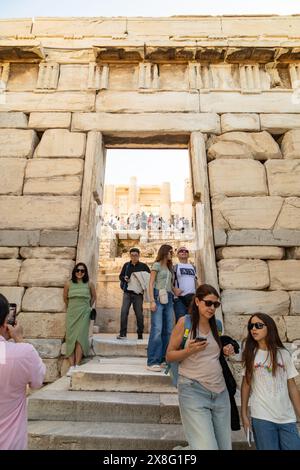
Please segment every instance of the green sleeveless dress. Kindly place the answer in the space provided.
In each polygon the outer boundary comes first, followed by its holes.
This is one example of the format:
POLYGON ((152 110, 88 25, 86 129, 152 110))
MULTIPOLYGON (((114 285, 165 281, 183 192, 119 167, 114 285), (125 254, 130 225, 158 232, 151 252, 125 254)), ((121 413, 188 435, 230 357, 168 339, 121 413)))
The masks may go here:
POLYGON ((89 355, 89 336, 90 314, 91 309, 90 304, 91 297, 89 283, 82 283, 84 282, 74 283, 71 280, 68 293, 68 303, 66 323, 66 356, 69 357, 74 351, 76 342, 80 343, 84 356, 89 355))

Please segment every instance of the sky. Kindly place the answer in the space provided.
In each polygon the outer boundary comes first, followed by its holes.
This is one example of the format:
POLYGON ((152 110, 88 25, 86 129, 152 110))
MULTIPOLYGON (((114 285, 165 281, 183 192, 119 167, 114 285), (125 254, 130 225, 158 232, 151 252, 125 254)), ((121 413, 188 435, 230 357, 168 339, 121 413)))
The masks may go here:
POLYGON ((188 150, 146 150, 144 149, 124 150, 111 149, 107 151, 105 179, 105 184, 128 184, 131 176, 137 176, 137 185, 157 185, 168 180, 171 184, 171 201, 182 201, 184 198, 184 179, 190 178, 190 172, 188 154, 188 150))
POLYGON ((90 0, 86 1, 80 0, 0 0, 0 17, 5 18, 26 18, 42 16, 121 16, 161 16, 184 15, 211 15, 234 14, 278 14, 283 15, 300 13, 300 0, 253 0, 249 1, 233 0, 212 0, 209 2, 205 0, 90 0))

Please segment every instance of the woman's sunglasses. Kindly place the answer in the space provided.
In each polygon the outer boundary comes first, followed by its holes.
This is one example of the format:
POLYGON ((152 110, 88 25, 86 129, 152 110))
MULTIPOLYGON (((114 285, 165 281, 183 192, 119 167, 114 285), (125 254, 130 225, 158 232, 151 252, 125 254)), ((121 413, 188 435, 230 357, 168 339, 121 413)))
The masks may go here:
POLYGON ((248 325, 248 329, 251 330, 255 327, 255 329, 263 329, 265 325, 264 323, 257 322, 255 323, 251 323, 248 325))
POLYGON ((77 269, 76 268, 76 273, 85 273, 85 269, 79 269, 81 268, 77 269))
POLYGON ((202 300, 208 308, 209 307, 214 306, 214 307, 216 310, 219 306, 220 308, 221 303, 217 301, 214 302, 210 300, 203 300, 202 298, 202 300))

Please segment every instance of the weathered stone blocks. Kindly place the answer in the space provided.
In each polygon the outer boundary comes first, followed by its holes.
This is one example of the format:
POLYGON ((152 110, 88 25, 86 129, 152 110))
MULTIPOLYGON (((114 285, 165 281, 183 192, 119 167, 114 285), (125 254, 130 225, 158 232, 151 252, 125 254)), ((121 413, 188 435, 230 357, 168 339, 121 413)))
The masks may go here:
POLYGON ((81 133, 71 132, 65 129, 50 129, 45 131, 39 144, 35 152, 34 157, 53 157, 62 158, 66 157, 77 158, 83 158, 85 152, 86 138, 85 134, 81 133))
POLYGON ((17 305, 17 312, 20 312, 21 308, 21 304, 25 289, 24 287, 14 287, 0 286, 0 293, 6 297, 9 303, 16 303, 17 305))
POLYGON ((285 113, 284 115, 279 113, 277 114, 260 114, 261 130, 265 130, 273 134, 282 134, 292 129, 300 129, 300 114, 289 114, 285 113))
POLYGON ((8 129, 0 129, 0 157, 10 157, 27 158, 31 158, 35 147, 38 142, 38 140, 36 132, 32 130, 8 129))
POLYGON ((212 195, 221 194, 228 196, 258 196, 267 195, 268 191, 264 166, 260 162, 252 160, 241 160, 231 159, 221 160, 221 159, 210 162, 208 166, 209 173, 210 189, 212 195))
POLYGON ((268 132, 262 131, 264 132, 255 132, 251 133, 241 132, 228 132, 212 139, 211 143, 212 143, 208 150, 208 158, 251 158, 259 160, 262 160, 282 158, 280 149, 277 143, 268 132))
POLYGON ((300 259, 300 246, 297 247, 287 248, 287 258, 290 259, 300 259))
POLYGON ((226 235, 227 239, 227 245, 239 246, 244 245, 260 245, 277 246, 292 247, 300 244, 300 231, 283 229, 265 230, 259 230, 251 229, 249 230, 229 230, 226 235))
POLYGON ((23 185, 25 169, 26 164, 27 160, 24 158, 0 158, 0 194, 17 195, 21 195, 23 190, 23 185))
POLYGON ((24 230, 0 230, 0 246, 16 247, 17 246, 37 246, 39 242, 40 232, 34 230, 30 231, 24 230))
POLYGON ((284 291, 268 291, 246 290, 237 290, 224 290, 221 295, 222 303, 222 309, 225 316, 240 315, 252 315, 259 312, 268 314, 269 315, 289 315, 290 298, 288 293, 284 291))
POLYGON ((40 246, 59 247, 69 246, 70 247, 76 247, 78 238, 78 231, 70 230, 66 231, 62 230, 45 230, 41 232, 40 239, 40 246))
POLYGON ((242 246, 240 247, 223 247, 217 249, 216 254, 218 260, 223 259, 229 258, 233 259, 235 258, 258 259, 282 259, 285 253, 284 248, 280 247, 258 246, 242 246))
POLYGON ((96 96, 96 112, 115 113, 145 113, 149 112, 154 113, 179 112, 199 112, 199 98, 198 94, 186 92, 162 91, 154 93, 141 93, 134 91, 124 92, 103 90, 96 96))
POLYGON ((59 371, 60 369, 60 365, 61 361, 57 359, 43 359, 43 361, 46 367, 46 373, 44 381, 45 383, 49 383, 53 382, 58 379, 60 375, 59 371))
POLYGON ((226 113, 221 115, 221 131, 222 133, 234 131, 260 131, 260 122, 259 115, 254 113, 226 113))
POLYGON ((22 129, 27 128, 28 120, 27 115, 21 112, 0 112, 0 128, 13 128, 15 129, 20 128, 22 129))
POLYGON ((19 273, 21 266, 21 260, 13 259, 6 259, 4 260, 0 260, 0 285, 5 286, 16 286, 18 283, 18 279, 19 273))
POLYGON ((280 161, 270 160, 265 163, 267 174, 269 190, 271 196, 281 196, 285 197, 294 196, 300 196, 300 159, 298 160, 282 160, 280 161))
POLYGON ((85 112, 94 111, 95 99, 95 91, 81 92, 77 91, 71 92, 40 93, 25 91, 27 92, 5 92, 5 103, 0 105, 4 111, 22 111, 27 113, 34 112, 85 112))
POLYGON ((270 274, 270 290, 286 290, 291 291, 296 290, 300 290, 300 261, 296 260, 279 260, 281 261, 270 260, 268 262, 270 274))
POLYGON ((293 130, 289 130, 284 136, 282 140, 281 147, 283 155, 284 158, 291 159, 300 159, 300 129, 297 129, 293 130))
POLYGON ((285 199, 282 209, 275 225, 275 229, 300 230, 300 198, 292 197, 285 199))
POLYGON ((0 247, 0 259, 5 259, 18 258, 19 250, 18 248, 8 247, 0 247))
POLYGON ((23 333, 25 338, 50 338, 63 339, 65 335, 65 323, 66 313, 53 313, 21 312, 18 316, 18 324, 20 324, 23 329, 23 333))
MULTIPOLYGON (((75 259, 76 253, 75 248, 65 247, 33 247, 35 248, 27 247, 22 247, 20 250, 20 256, 23 258, 32 258, 55 259, 60 258, 69 259, 75 259)), ((1 247, 0 252, 1 254, 1 247)))
POLYGON ((39 131, 54 128, 69 128, 71 121, 71 113, 69 112, 64 113, 64 112, 43 113, 41 112, 30 112, 28 127, 33 128, 39 131))
POLYGON ((280 212, 283 202, 282 197, 271 196, 273 197, 236 197, 226 198, 221 201, 213 202, 213 211, 218 211, 228 224, 231 229, 272 229, 280 212))
POLYGON ((33 259, 27 259, 23 261, 19 278, 19 285, 30 287, 36 286, 41 287, 63 287, 66 281, 71 278, 71 273, 74 266, 74 261, 62 259, 53 260, 33 259))
POLYGON ((36 159, 30 160, 26 168, 24 191, 24 194, 42 194, 65 195, 79 195, 81 191, 83 168, 83 160, 79 159, 36 159))
POLYGON ((79 221, 80 203, 80 198, 76 196, 63 196, 59 197, 43 196, 0 196, 0 211, 1 215, 0 224, 0 229, 29 230, 47 229, 66 230, 70 230, 77 229, 79 221))
POLYGON ((300 339, 300 322, 298 317, 294 316, 287 316, 289 317, 285 317, 286 326, 287 330, 287 338, 289 342, 300 339))
POLYGON ((63 300, 63 288, 58 288, 31 287, 26 290, 22 303, 22 310, 32 312, 47 312, 51 313, 62 312, 66 310, 65 304, 63 300))
POLYGON ((269 273, 267 263, 261 260, 226 259, 218 262, 219 274, 219 284, 222 289, 266 289, 269 285, 269 273))
POLYGON ((28 339, 25 341, 33 345, 39 354, 42 359, 53 359, 59 357, 61 353, 62 341, 61 339, 28 339))
POLYGON ((296 292, 291 291, 290 293, 291 303, 290 314, 293 315, 300 315, 300 292, 294 291, 296 292))

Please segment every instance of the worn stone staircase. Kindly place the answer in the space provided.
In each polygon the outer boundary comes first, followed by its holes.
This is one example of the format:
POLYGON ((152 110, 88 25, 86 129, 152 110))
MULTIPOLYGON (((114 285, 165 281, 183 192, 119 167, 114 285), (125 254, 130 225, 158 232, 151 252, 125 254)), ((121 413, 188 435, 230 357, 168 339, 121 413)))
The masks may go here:
MULTIPOLYGON (((121 341, 114 339, 112 335, 94 336, 94 350, 97 355, 73 373, 72 378, 63 377, 54 383, 32 394, 29 398, 29 449, 134 450, 142 449, 151 450, 167 450, 187 445, 181 425, 176 390, 171 384, 170 378, 162 373, 154 373, 146 370, 146 350, 147 340, 139 341, 132 339, 121 341)), ((233 433, 234 449, 247 448, 242 431, 233 433)))

